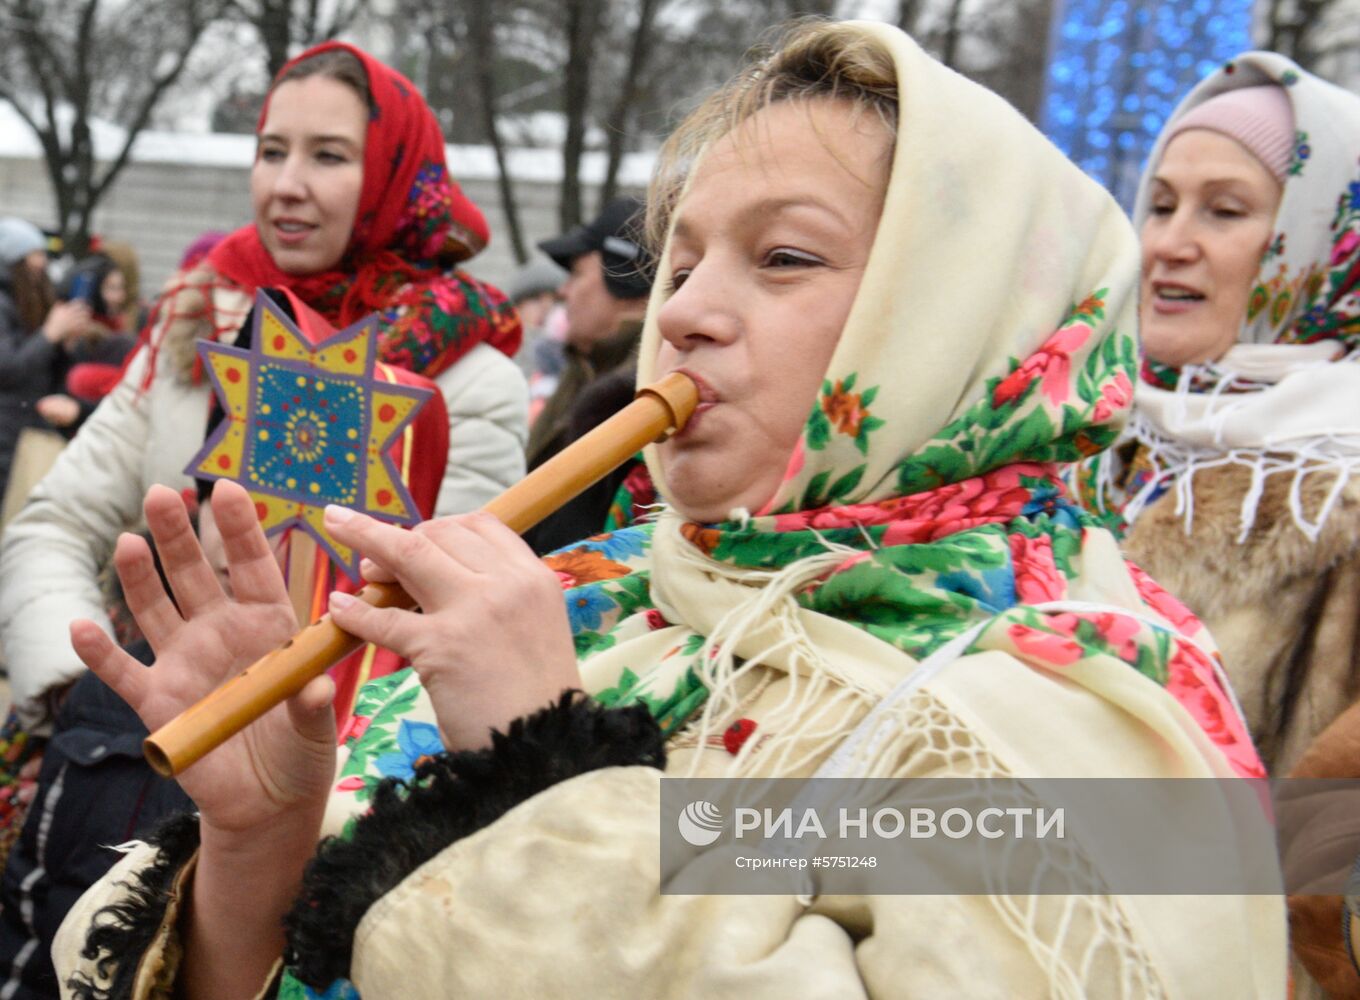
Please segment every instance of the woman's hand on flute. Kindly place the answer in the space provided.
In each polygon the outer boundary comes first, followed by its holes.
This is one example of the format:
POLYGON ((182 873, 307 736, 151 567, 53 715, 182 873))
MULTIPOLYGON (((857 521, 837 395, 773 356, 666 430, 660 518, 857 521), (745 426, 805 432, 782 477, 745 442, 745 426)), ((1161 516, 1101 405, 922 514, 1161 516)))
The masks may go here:
POLYGON ((581 682, 559 579, 516 534, 490 514, 475 513, 434 520, 407 531, 337 507, 327 507, 326 524, 337 539, 365 555, 365 577, 379 582, 398 581, 424 612, 374 608, 346 595, 332 594, 330 612, 337 625, 356 636, 389 649, 410 660, 431 699, 445 744, 451 751, 488 747, 492 729, 503 730, 515 719, 541 709, 581 682))
MULTIPOLYGON (((157 657, 148 669, 122 650, 92 621, 75 621, 71 627, 72 642, 81 659, 136 711, 152 731, 295 634, 298 626, 277 561, 258 524, 253 503, 239 484, 218 482, 211 504, 227 557, 231 596, 225 593, 203 553, 179 494, 164 486, 152 487, 144 502, 145 515, 173 595, 166 593, 145 540, 125 533, 118 541, 114 558, 127 604, 157 657)), ((322 808, 334 777, 336 737, 330 702, 334 686, 323 676, 285 705, 279 706, 180 776, 181 785, 200 809, 204 824, 224 833, 246 834, 269 826, 305 805, 322 808)))

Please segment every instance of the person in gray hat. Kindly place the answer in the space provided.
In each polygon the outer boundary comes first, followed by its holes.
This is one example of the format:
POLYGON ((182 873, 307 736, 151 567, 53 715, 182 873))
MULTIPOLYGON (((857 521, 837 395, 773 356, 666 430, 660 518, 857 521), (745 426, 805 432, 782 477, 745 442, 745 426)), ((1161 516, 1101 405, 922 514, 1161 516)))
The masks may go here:
POLYGON ((561 301, 561 290, 570 274, 555 262, 539 256, 530 260, 515 272, 508 289, 509 298, 519 314, 524 332, 524 339, 516 359, 526 376, 530 378, 532 414, 532 399, 544 400, 553 393, 565 362, 564 343, 560 338, 548 335, 546 324, 550 313, 561 301), (540 395, 534 394, 535 383, 550 379, 550 387, 540 395))
POLYGON ((523 325, 528 328, 541 326, 548 310, 558 301, 560 290, 569 277, 568 271, 552 261, 537 256, 525 264, 516 272, 511 281, 508 290, 511 301, 519 311, 523 325))
MULTIPOLYGON (((565 361, 558 386, 531 428, 527 457, 532 471, 632 399, 636 355, 655 266, 641 236, 643 202, 625 196, 606 204, 597 219, 538 245, 550 258, 570 272, 562 291, 567 319, 565 361)), ((546 552, 603 530, 606 517, 618 486, 631 470, 630 462, 524 535, 536 552, 546 552)))

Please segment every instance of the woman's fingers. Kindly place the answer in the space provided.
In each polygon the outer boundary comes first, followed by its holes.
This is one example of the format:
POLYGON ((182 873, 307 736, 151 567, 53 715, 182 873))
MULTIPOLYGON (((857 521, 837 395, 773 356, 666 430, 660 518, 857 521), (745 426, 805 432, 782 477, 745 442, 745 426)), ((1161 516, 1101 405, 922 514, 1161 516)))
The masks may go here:
POLYGON ((109 636, 94 622, 83 619, 72 621, 69 632, 73 648, 84 663, 138 713, 147 689, 149 672, 142 664, 117 646, 109 636))
POLYGON ((518 538, 493 515, 480 512, 475 512, 423 522, 413 530, 426 536, 450 557, 472 573, 494 576, 503 570, 504 544, 495 544, 496 538, 490 530, 497 525, 513 539, 518 538))
MULTIPOLYGON (((535 562, 538 558, 517 535, 491 514, 476 512, 443 517, 417 525, 411 531, 430 539, 437 548, 471 573, 493 576, 503 567, 499 560, 510 551, 509 545, 517 546, 535 562)), ((373 559, 365 558, 359 564, 359 576, 376 584, 388 584, 397 578, 392 570, 373 559)))
POLYGON ((440 607, 454 598, 458 590, 460 567, 438 546, 423 534, 388 525, 362 514, 330 504, 325 511, 325 525, 342 544, 350 546, 395 574, 403 587, 417 603, 426 608, 440 607))
MULTIPOLYGON (((537 562, 537 558, 522 540, 494 516, 478 512, 427 520, 411 530, 423 535, 448 556, 473 573, 492 575, 503 569, 502 558, 516 549, 530 561, 537 562)), ((393 570, 366 556, 360 563, 360 577, 369 582, 393 582, 397 577, 393 570)))
POLYGON ((235 482, 220 480, 215 484, 211 497, 212 513, 221 536, 234 598, 240 602, 287 603, 289 599, 283 576, 271 547, 260 526, 254 504, 246 490, 235 482))
POLYGON ((216 576, 203 554, 180 495, 166 486, 155 485, 148 491, 144 503, 144 511, 159 557, 182 617, 191 618, 204 608, 226 598, 216 576))
POLYGON ((420 625, 428 623, 418 613, 392 608, 377 608, 351 595, 336 592, 331 594, 328 609, 335 624, 345 631, 363 640, 387 649, 409 660, 414 659, 419 651, 420 625))
MULTIPOLYGON (((485 564, 496 567, 498 573, 504 571, 507 562, 528 567, 536 566, 541 568, 542 564, 540 559, 520 536, 493 515, 477 512, 457 519, 462 529, 481 543, 475 550, 469 547, 469 551, 485 552, 488 559, 495 561, 485 564)), ((426 522, 433 526, 441 522, 426 522)))
POLYGON ((123 590, 125 602, 153 649, 161 649, 184 621, 164 588, 149 547, 142 537, 124 533, 117 541, 114 554, 114 564, 123 590))
POLYGON ((299 693, 287 702, 287 708, 292 724, 300 736, 320 743, 330 749, 336 744, 334 713, 330 710, 335 694, 335 684, 328 675, 324 674, 309 682, 299 693))
POLYGON ((395 582, 396 575, 366 557, 360 561, 360 573, 361 579, 367 582, 384 583, 395 582))

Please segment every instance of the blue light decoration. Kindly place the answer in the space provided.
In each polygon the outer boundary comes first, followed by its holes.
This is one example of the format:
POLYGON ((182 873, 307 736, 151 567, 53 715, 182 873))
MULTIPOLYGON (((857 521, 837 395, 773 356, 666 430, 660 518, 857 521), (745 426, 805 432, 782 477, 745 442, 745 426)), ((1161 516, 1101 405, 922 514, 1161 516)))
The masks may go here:
POLYGON ((1046 133, 1068 156, 1109 189, 1126 209, 1131 209, 1143 165, 1165 121, 1192 86, 1251 45, 1252 0, 1056 0, 1041 124, 1046 133))

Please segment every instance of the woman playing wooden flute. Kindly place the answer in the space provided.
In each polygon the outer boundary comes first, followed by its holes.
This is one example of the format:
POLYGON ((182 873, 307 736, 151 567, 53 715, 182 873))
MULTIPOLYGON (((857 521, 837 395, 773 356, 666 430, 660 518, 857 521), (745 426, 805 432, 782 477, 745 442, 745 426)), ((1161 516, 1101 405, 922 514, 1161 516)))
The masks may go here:
MULTIPOLYGON (((538 561, 510 530, 478 514, 438 520, 407 533, 337 509, 330 528, 368 556, 370 578, 399 581, 425 609, 422 615, 335 599, 330 610, 342 627, 411 658, 413 670, 369 689, 338 765, 322 679, 183 773, 201 814, 130 854, 67 920, 55 950, 69 991, 85 995, 248 997, 269 984, 285 997, 929 997, 1282 996, 1286 932, 1280 899, 1117 895, 997 896, 659 895, 658 800, 662 775, 806 777, 827 762, 875 705, 889 713, 891 735, 849 770, 860 776, 1228 777, 1261 773, 1259 763, 1211 663, 1212 645, 1174 599, 1122 561, 1113 540, 1062 493, 1057 466, 1111 443, 1125 415, 1113 387, 1136 372, 1133 321, 1137 242, 1116 204, 998 98, 942 68, 887 25, 802 25, 685 120, 663 154, 649 209, 666 246, 644 333, 639 380, 682 369, 699 380, 702 401, 691 423, 647 458, 667 506, 654 523, 588 540, 538 561), (921 662, 957 638, 964 649, 920 685, 883 700, 921 662), (1102 606, 1102 612, 1052 612, 1053 601, 1102 606)), ((72 629, 78 652, 156 727, 292 632, 279 580, 241 492, 222 484, 212 499, 230 557, 233 601, 210 579, 174 496, 155 490, 145 502, 179 610, 155 582, 146 549, 124 541, 116 559, 159 659, 150 671, 127 662, 90 624, 72 629)), ((1121 844, 1081 843, 1095 871, 1121 844)))

